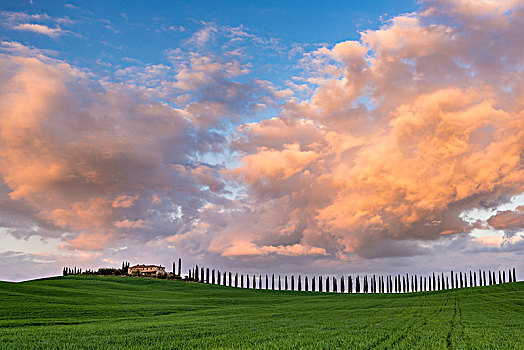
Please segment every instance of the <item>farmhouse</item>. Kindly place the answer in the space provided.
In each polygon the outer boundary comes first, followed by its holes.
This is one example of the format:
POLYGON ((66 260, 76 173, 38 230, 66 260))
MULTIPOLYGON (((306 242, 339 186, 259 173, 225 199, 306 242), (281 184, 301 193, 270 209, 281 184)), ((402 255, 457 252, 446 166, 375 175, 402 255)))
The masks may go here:
POLYGON ((140 272, 141 275, 148 276, 164 274, 166 271, 165 272, 165 267, 154 265, 149 265, 140 264, 129 267, 128 272, 131 275, 136 271, 140 272))

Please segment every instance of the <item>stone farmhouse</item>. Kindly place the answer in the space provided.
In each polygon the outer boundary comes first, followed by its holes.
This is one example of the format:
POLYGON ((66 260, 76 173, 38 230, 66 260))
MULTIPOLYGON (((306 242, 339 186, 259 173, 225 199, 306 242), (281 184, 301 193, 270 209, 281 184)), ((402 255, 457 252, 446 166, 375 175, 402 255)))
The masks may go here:
POLYGON ((141 275, 146 276, 157 276, 166 273, 165 268, 164 266, 138 264, 133 266, 129 267, 128 272, 128 274, 132 275, 135 271, 139 271, 141 275))

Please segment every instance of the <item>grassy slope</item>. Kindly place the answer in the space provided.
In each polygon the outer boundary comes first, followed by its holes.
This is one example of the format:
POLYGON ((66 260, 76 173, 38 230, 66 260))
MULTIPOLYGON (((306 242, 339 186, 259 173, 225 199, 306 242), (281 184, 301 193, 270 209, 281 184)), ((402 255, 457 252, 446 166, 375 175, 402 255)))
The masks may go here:
POLYGON ((61 348, 75 349, 118 348, 366 348, 378 349, 405 348, 501 349, 524 348, 524 282, 451 291, 390 295, 359 295, 248 290, 181 282, 129 278, 69 276, 21 283, 0 282, 0 349, 61 348))

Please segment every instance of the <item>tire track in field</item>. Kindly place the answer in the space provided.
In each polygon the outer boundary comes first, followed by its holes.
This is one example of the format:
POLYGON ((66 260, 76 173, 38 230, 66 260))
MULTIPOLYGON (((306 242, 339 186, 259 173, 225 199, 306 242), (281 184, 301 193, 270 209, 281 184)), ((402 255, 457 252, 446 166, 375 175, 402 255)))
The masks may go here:
MULTIPOLYGON (((438 309, 424 317, 423 322, 419 325, 416 324, 416 321, 413 325, 413 326, 417 325, 417 328, 420 329, 425 326, 426 326, 429 320, 434 318, 442 312, 449 302, 449 301, 451 297, 451 293, 447 293, 446 299, 438 308, 438 309)), ((397 345, 399 344, 406 339, 410 335, 409 332, 404 332, 399 339, 398 339, 393 343, 390 345, 397 345)), ((416 333, 416 335, 417 341, 421 339, 420 333, 416 333)), ((406 330, 408 330, 412 327, 406 327, 405 326, 406 330)))
MULTIPOLYGON (((388 334, 378 339, 374 343, 370 345, 369 349, 374 349, 378 347, 382 344, 387 343, 391 339, 395 339, 386 347, 389 348, 393 347, 397 344, 401 343, 409 335, 408 331, 418 324, 418 315, 416 312, 413 316, 411 321, 403 324, 403 326, 399 326, 392 334, 388 334)), ((444 303, 439 305, 441 306, 433 312, 429 313, 428 316, 424 317, 419 327, 426 325, 429 319, 434 317, 441 313, 444 308, 448 303, 450 298, 451 293, 449 293, 444 303)), ((424 304, 428 303, 426 294, 424 297, 424 304)), ((402 314, 408 312, 407 308, 402 314)), ((411 311, 411 307, 409 311, 411 311)))
POLYGON ((457 295, 455 292, 454 311, 453 317, 451 321, 451 326, 446 339, 446 343, 447 349, 453 349, 452 339, 451 339, 453 331, 455 326, 455 322, 457 315, 457 295))

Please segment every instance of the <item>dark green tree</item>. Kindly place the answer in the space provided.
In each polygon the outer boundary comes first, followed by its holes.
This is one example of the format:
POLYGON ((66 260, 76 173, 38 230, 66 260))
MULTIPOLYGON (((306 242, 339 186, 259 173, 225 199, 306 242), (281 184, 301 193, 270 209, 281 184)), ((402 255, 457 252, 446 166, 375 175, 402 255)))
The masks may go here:
POLYGON ((312 278, 312 291, 314 292, 316 291, 315 280, 316 280, 314 275, 312 278))
POLYGON ((275 290, 275 280, 274 276, 275 277, 273 273, 272 275, 272 280, 271 284, 272 286, 272 290, 275 290))
POLYGON ((278 290, 282 290, 281 287, 281 277, 279 274, 278 279, 278 290))
POLYGON ((204 273, 204 269, 202 266, 200 276, 200 281, 203 283, 205 283, 204 279, 205 279, 204 273))
POLYGON ((513 282, 516 282, 516 270, 514 267, 512 271, 513 273, 513 282))
POLYGON ((178 263, 178 276, 182 277, 181 276, 182 267, 181 258, 179 258, 178 263))
POLYGON ((342 276, 340 280, 341 289, 341 293, 345 293, 344 277, 342 276))
POLYGON ((265 288, 266 290, 270 289, 268 287, 269 284, 268 283, 268 276, 266 273, 265 278, 265 288))
POLYGON ((263 276, 259 275, 259 289, 261 290, 263 288, 262 285, 263 281, 262 283, 262 277, 263 276))
POLYGON ((319 292, 323 292, 323 281, 322 276, 319 276, 318 279, 319 288, 319 292))
POLYGON ((360 282, 359 275, 357 275, 355 281, 355 293, 360 293, 360 282))
POLYGON ((304 277, 305 283, 305 290, 306 292, 309 291, 308 278, 307 276, 304 277))
POLYGON ((327 275, 325 283, 326 291, 326 292, 330 292, 329 282, 329 278, 327 275))
POLYGON ((291 278, 291 290, 293 291, 295 290, 295 286, 294 275, 292 275, 291 278))
POLYGON ((301 275, 299 275, 298 278, 298 291, 302 291, 301 275))
POLYGON ((337 283, 337 278, 336 280, 335 276, 333 276, 333 292, 336 293, 338 292, 337 283))
POLYGON ((351 275, 349 276, 348 277, 348 293, 352 293, 353 289, 353 284, 351 275))
POLYGON ((285 279, 285 289, 286 291, 289 290, 288 287, 288 277, 286 274, 285 279))
POLYGON ((205 283, 208 283, 209 285, 210 281, 210 269, 208 268, 206 268, 206 278, 205 283))

